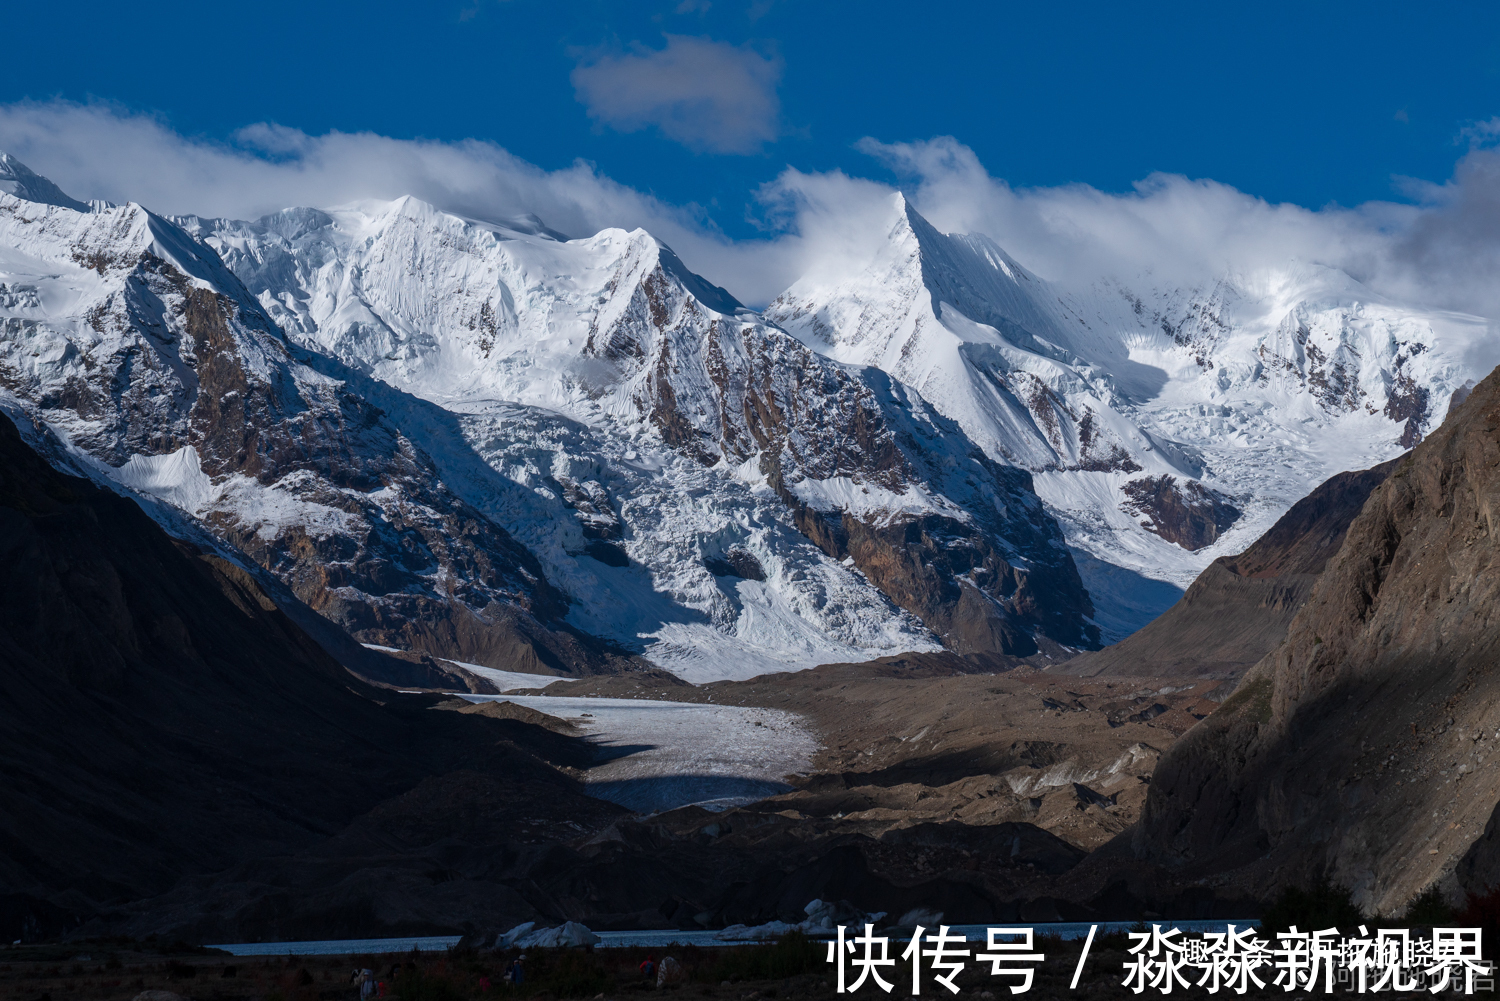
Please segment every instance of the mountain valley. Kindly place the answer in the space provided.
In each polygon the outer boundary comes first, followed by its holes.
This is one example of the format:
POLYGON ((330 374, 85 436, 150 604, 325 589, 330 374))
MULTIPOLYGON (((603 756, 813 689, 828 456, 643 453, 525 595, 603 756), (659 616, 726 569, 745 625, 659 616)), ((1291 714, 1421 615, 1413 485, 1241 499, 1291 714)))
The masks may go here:
POLYGON ((0 784, 0 935, 163 935, 195 942, 497 931, 526 920, 698 929, 799 918, 814 897, 887 912, 941 911, 950 922, 1253 916, 1279 890, 1331 878, 1370 914, 1394 914, 1432 887, 1453 904, 1500 881, 1491 554, 1500 376, 1471 369, 1487 321, 1386 300, 1335 269, 1302 261, 1189 289, 1103 275, 1084 287, 1043 280, 985 235, 940 233, 904 194, 891 198, 886 236, 861 259, 803 277, 759 311, 705 280, 650 232, 614 228, 572 239, 531 215, 476 221, 412 198, 283 211, 255 220, 160 216, 139 205, 80 201, 0 153, 0 608, 7 776, 0 784))

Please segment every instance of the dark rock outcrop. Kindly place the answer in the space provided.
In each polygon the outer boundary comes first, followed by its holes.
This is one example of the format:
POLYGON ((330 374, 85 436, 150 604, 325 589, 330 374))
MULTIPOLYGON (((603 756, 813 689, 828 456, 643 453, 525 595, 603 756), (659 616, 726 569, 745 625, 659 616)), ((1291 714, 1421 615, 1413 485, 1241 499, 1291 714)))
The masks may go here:
POLYGON ((713 557, 705 560, 705 567, 716 576, 725 576, 758 581, 765 581, 765 572, 758 559, 751 553, 741 547, 732 547, 721 557, 713 557))
POLYGON ((1127 513, 1145 517, 1142 527, 1189 551, 1195 551, 1209 546, 1240 517, 1241 512, 1222 494, 1190 479, 1179 486, 1174 476, 1162 475, 1128 482, 1123 489, 1127 499, 1121 506, 1127 513))
POLYGON ((1500 795, 1494 711, 1500 700, 1500 622, 1500 575, 1493 520, 1500 503, 1500 374, 1492 374, 1371 493, 1280 645, 1246 674, 1234 696, 1174 746, 1158 767, 1133 843, 1137 856, 1175 869, 1185 878, 1214 874, 1219 884, 1254 888, 1258 896, 1324 874, 1353 890, 1356 902, 1368 910, 1392 914, 1425 888, 1436 885, 1451 897, 1494 878, 1493 839, 1482 838, 1500 795))
POLYGON ((1265 534, 1240 555, 1216 559, 1197 578, 1180 600, 1158 618, 1117 644, 1073 658, 1054 670, 1077 675, 1125 675, 1163 677, 1237 677, 1281 643, 1296 613, 1302 608, 1326 562, 1340 548, 1349 526, 1370 494, 1402 460, 1396 459, 1367 470, 1336 474, 1287 511, 1265 534))

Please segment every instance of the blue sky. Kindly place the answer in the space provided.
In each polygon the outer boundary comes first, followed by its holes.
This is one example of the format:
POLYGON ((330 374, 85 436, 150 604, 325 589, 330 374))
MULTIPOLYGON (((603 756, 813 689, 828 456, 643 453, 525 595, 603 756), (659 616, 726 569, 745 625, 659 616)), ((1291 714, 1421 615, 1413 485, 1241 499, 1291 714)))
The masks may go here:
POLYGON ((1216 180, 1263 199, 1315 207, 1401 197, 1396 175, 1444 182, 1467 147, 1463 131, 1500 113, 1500 5, 1475 3, 1076 4, 815 2, 811 0, 693 0, 645 3, 539 0, 438 0, 429 3, 161 3, 17 4, 5 14, 9 38, 0 101, 112 101, 119 110, 149 113, 190 139, 228 142, 243 126, 269 121, 311 134, 367 131, 401 139, 488 140, 547 170, 584 158, 614 180, 674 204, 696 203, 730 236, 751 236, 760 210, 753 193, 787 166, 892 179, 889 168, 854 148, 863 136, 889 143, 952 135, 972 150, 992 175, 1022 187, 1085 183, 1115 193, 1157 170, 1216 180))
POLYGON ((1136 275, 1155 287, 1267 272, 1296 261, 1339 267, 1383 296, 1500 318, 1500 3, 1124 4, 816 2, 812 0, 654 0, 635 4, 525 0, 207 5, 161 0, 151 4, 14 5, 6 13, 6 72, 0 75, 0 145, 77 197, 139 202, 160 213, 253 217, 293 205, 327 206, 412 195, 470 218, 499 222, 529 212, 571 237, 640 226, 670 244, 694 270, 758 307, 804 276, 831 278, 861 265, 888 229, 897 188, 942 231, 986 233, 1045 279, 1075 284, 1136 275))

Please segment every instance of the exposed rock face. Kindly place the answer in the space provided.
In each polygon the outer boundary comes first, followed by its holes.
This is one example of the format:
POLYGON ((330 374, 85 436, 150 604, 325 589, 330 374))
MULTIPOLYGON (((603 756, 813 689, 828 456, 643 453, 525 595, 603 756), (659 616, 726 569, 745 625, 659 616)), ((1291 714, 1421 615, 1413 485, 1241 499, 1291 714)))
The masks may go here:
MULTIPOLYGON (((669 365, 671 339, 657 341, 652 418, 676 446, 742 462, 756 456, 769 484, 791 506, 798 527, 833 558, 848 558, 898 606, 914 614, 951 649, 960 653, 998 652, 1026 655, 1036 651, 1038 637, 1069 646, 1097 646, 1097 629, 1083 621, 1093 612, 1056 524, 1037 501, 1027 472, 988 460, 956 423, 941 416, 915 393, 877 371, 832 363, 779 331, 761 326, 709 323, 707 345, 694 350, 715 404, 708 413, 683 409, 667 373, 684 382, 690 368, 681 356, 669 365)), ((668 285, 647 279, 648 301, 668 285)))
POLYGON ((741 547, 733 547, 722 557, 711 557, 705 561, 705 566, 717 576, 728 576, 751 580, 761 581, 765 579, 764 569, 754 555, 741 547))
POLYGON ((1038 640, 1074 647, 1097 647, 1098 629, 1084 620, 1094 612, 1057 526, 1034 495, 1028 472, 995 463, 967 443, 957 426, 931 409, 913 392, 866 369, 879 388, 832 397, 848 404, 848 411, 803 423, 826 429, 815 444, 800 433, 772 453, 767 480, 792 509, 798 527, 830 556, 849 559, 899 606, 918 616, 952 651, 963 654, 994 652, 1023 656, 1036 652, 1038 640), (840 505, 829 496, 828 483, 854 486, 873 501, 840 505), (910 410, 881 404, 882 399, 904 402, 910 410), (853 443, 839 441, 840 428, 852 433, 853 443))
MULTIPOLYGON (((1476 846, 1461 868, 1458 863, 1485 828, 1500 795, 1494 714, 1500 698, 1500 633, 1493 612, 1500 600, 1493 513, 1500 501, 1500 375, 1492 374, 1373 491, 1280 646, 1247 673, 1233 697, 1173 747, 1157 770, 1133 844, 1138 855, 1191 873, 1226 872, 1223 881, 1270 891, 1321 872, 1352 888, 1359 905, 1390 914, 1429 885, 1457 893, 1460 878, 1481 885, 1496 873, 1488 841, 1476 846)), ((1268 562, 1249 560, 1251 566, 1277 565, 1276 547, 1267 547, 1268 562)))
POLYGON ((1240 511, 1222 494, 1194 481, 1186 481, 1179 487, 1176 478, 1169 475, 1132 480, 1122 488, 1127 498, 1122 507, 1129 513, 1147 518, 1140 524, 1149 531, 1191 552, 1209 546, 1240 517, 1240 511))
POLYGON ((1385 479, 1401 460, 1393 460, 1372 469, 1335 475, 1290 509, 1269 531, 1240 555, 1218 558, 1195 580, 1181 599, 1160 617, 1115 645, 1073 659, 1053 669, 1067 674, 1191 677, 1237 677, 1281 643, 1294 616, 1303 607, 1328 559, 1335 554, 1371 491, 1385 479))

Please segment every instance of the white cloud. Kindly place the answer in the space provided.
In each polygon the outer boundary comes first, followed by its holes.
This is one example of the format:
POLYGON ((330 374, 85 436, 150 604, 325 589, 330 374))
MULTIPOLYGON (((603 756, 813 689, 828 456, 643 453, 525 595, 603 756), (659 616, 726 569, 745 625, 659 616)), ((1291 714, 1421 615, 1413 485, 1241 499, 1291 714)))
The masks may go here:
MULTIPOLYGON (((1316 210, 1290 204, 1273 204, 1218 182, 1156 173, 1119 195, 1082 185, 1018 189, 989 174, 972 151, 948 136, 921 142, 885 144, 866 138, 859 147, 892 169, 919 210, 942 231, 986 233, 1041 276, 1068 284, 1086 283, 1102 275, 1129 277, 1149 271, 1158 283, 1199 283, 1230 272, 1251 273, 1296 259, 1339 267, 1383 294, 1430 306, 1500 317, 1500 230, 1500 150, 1475 147, 1462 157, 1447 184, 1407 183, 1405 193, 1417 203, 1371 202, 1353 207, 1330 206, 1316 210)), ((866 183, 833 174, 807 175, 788 170, 762 193, 773 206, 797 205, 789 228, 807 241, 829 241, 821 229, 834 225, 866 183)))
POLYGON ((779 56, 698 37, 666 35, 666 47, 657 51, 638 44, 626 53, 595 52, 579 64, 570 76, 578 99, 587 107, 590 116, 620 131, 631 132, 655 125, 666 137, 695 150, 719 153, 753 153, 777 138, 780 130, 780 105, 777 89, 784 66, 779 56))
MULTIPOLYGON (((77 197, 140 202, 161 213, 250 218, 293 205, 324 206, 410 194, 471 218, 498 220, 533 212, 552 228, 581 237, 606 227, 645 228, 673 246, 689 266, 752 305, 763 304, 805 273, 832 279, 862 265, 890 222, 890 184, 838 172, 808 173, 788 167, 756 194, 765 211, 766 237, 731 241, 694 205, 674 205, 613 181, 585 162, 547 172, 488 142, 405 141, 367 133, 331 133, 319 136, 265 123, 245 128, 231 145, 185 138, 154 118, 108 106, 48 102, 0 105, 0 146, 77 197)), ((1195 283, 1232 271, 1249 272, 1296 258, 1341 267, 1385 295, 1429 305, 1500 318, 1500 151, 1476 145, 1463 155, 1447 183, 1408 182, 1405 192, 1414 204, 1375 202, 1351 208, 1274 205, 1216 182, 1158 173, 1124 194, 1109 194, 1083 185, 1018 189, 989 174, 971 150, 949 137, 922 142, 883 144, 867 139, 860 147, 895 171, 912 201, 940 230, 984 232, 1042 276, 1071 284, 1110 274, 1128 278, 1148 269, 1160 282, 1195 283)))

